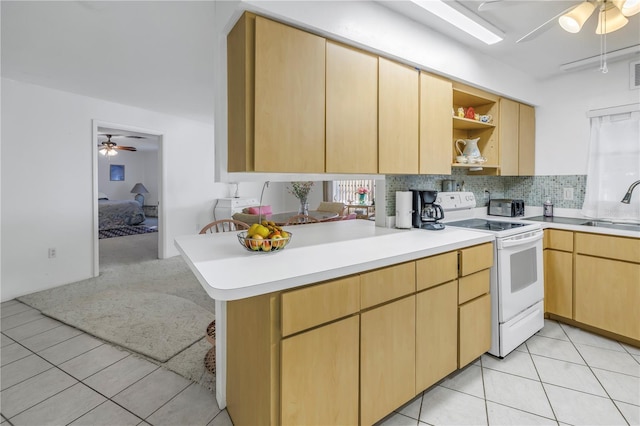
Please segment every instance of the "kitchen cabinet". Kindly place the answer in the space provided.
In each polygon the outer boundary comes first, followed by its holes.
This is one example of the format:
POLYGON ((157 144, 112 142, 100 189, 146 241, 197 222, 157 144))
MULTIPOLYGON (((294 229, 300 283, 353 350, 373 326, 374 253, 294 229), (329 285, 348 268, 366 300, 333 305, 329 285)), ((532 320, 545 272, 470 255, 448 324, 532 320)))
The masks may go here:
POLYGON ((282 407, 281 421, 283 425, 337 424, 354 425, 358 423, 359 379, 358 369, 359 365, 359 316, 353 316, 334 323, 293 336, 282 341, 281 393, 282 407))
POLYGON ((591 326, 640 341, 640 311, 637 306, 640 301, 640 239, 582 233, 576 232, 575 237, 576 265, 575 272, 575 320, 591 326))
POLYGON ((360 425, 373 424, 416 395, 415 382, 416 306, 416 296, 410 296, 362 313, 360 329, 361 342, 360 381, 360 425))
POLYGON ((453 101, 453 90, 451 81, 420 71, 420 111, 419 174, 442 174, 447 175, 451 174, 451 163, 450 142, 453 136, 452 115, 449 107, 453 101))
POLYGON ((416 272, 415 262, 408 262, 401 264, 392 266, 361 274, 360 277, 360 293, 361 297, 360 308, 365 309, 410 294, 415 293, 416 287, 416 272))
POLYGON ((419 170, 418 166, 419 152, 419 72, 414 68, 380 57, 379 61, 378 88, 378 173, 385 174, 417 174, 419 170))
POLYGON ((484 174, 498 174, 499 164, 500 159, 499 154, 498 134, 495 130, 499 122, 499 100, 498 96, 473 87, 453 82, 453 122, 453 134, 451 151, 452 167, 470 169, 481 167, 484 174), (481 165, 475 164, 460 164, 456 162, 456 157, 461 154, 457 151, 455 141, 459 139, 474 139, 479 137, 478 146, 482 155, 487 161, 481 165), (492 116, 492 121, 488 123, 482 122, 478 120, 459 117, 457 113, 459 108, 467 109, 472 106, 476 114, 492 116))
POLYGON ((573 318, 573 232, 561 230, 547 229, 545 232, 545 248, 544 253, 545 295, 544 300, 545 308, 545 312, 553 314, 570 319, 573 318))
POLYGON ((505 98, 501 98, 499 105, 500 118, 499 135, 500 157, 500 174, 506 176, 520 176, 533 175, 535 172, 535 111, 533 107, 505 98))
POLYGON ((378 169, 378 56, 331 41, 327 41, 326 50, 326 173, 377 173, 378 169))
POLYGON ((228 147, 228 171, 291 172, 302 172, 313 173, 324 172, 325 162, 325 39, 298 29, 246 12, 231 31, 227 39, 228 59, 228 147))

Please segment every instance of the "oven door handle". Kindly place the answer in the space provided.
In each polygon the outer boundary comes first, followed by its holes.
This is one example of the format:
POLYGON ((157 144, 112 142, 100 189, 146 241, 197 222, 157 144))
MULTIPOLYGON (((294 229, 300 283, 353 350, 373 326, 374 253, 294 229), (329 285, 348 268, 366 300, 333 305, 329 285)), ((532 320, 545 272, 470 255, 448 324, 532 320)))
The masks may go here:
POLYGON ((543 239, 543 232, 538 232, 530 237, 519 239, 515 239, 509 240, 511 239, 500 240, 500 248, 507 248, 527 244, 531 242, 537 241, 543 239))

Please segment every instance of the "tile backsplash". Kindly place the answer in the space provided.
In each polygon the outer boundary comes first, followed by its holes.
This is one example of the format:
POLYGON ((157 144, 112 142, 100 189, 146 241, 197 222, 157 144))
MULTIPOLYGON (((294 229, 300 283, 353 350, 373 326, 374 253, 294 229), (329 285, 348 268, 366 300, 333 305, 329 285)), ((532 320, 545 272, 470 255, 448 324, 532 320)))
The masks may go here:
POLYGON ((395 192, 416 189, 441 191, 443 179, 452 179, 459 185, 461 190, 473 192, 476 198, 477 206, 486 205, 489 198, 506 198, 523 199, 526 205, 541 207, 544 201, 548 198, 559 208, 568 208, 577 209, 582 208, 585 194, 586 175, 534 176, 491 176, 469 175, 463 170, 453 170, 451 175, 385 175, 386 191, 386 211, 388 216, 395 216, 395 192), (573 188, 573 200, 564 200, 564 188, 573 188))

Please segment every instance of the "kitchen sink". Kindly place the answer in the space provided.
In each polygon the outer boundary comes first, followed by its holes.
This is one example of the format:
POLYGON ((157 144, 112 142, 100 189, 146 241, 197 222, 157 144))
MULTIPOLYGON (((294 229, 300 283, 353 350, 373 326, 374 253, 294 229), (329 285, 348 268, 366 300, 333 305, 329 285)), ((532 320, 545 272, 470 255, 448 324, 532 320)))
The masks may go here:
POLYGON ((585 226, 602 227, 615 229, 632 231, 636 231, 640 232, 640 224, 633 223, 613 222, 607 221, 594 220, 590 221, 584 222, 580 224, 585 226))

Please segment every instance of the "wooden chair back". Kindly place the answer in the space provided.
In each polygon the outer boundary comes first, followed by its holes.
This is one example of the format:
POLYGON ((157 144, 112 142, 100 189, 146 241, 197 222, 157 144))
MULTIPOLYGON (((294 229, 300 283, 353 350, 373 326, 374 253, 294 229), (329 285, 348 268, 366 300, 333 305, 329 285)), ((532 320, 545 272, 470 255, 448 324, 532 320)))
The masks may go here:
POLYGON ((299 225, 311 223, 317 223, 320 221, 319 220, 311 216, 306 215, 302 214, 298 214, 288 218, 285 224, 285 226, 290 225, 299 225))
POLYGON ((232 219, 221 219, 208 224, 200 230, 199 234, 214 233, 236 231, 249 229, 250 226, 247 223, 232 219))

